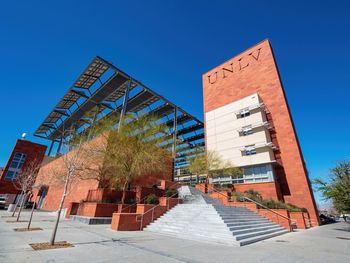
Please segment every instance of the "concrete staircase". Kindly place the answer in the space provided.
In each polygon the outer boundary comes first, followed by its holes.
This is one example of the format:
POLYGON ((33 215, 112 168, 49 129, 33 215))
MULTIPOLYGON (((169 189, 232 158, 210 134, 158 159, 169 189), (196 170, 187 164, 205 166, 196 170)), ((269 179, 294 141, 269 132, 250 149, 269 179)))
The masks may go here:
POLYGON ((227 206, 212 198, 193 187, 186 186, 182 186, 179 190, 180 197, 184 198, 184 203, 177 205, 145 228, 144 230, 170 235, 186 239, 221 243, 225 244, 242 246, 290 232, 288 230, 249 210, 243 207, 239 207, 227 206))

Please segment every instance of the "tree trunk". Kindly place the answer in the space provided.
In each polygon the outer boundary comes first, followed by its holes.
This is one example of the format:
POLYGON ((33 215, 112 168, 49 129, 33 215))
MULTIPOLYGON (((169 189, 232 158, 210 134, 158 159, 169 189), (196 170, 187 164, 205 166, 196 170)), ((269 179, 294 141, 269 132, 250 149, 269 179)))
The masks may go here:
POLYGON ((205 193, 206 193, 210 192, 208 191, 209 179, 209 174, 207 174, 206 177, 205 191, 205 193))
MULTIPOLYGON (((15 208, 12 214, 12 218, 13 217, 15 216, 16 209, 17 211, 18 204, 21 199, 19 197, 16 203, 15 208)), ((22 197, 23 192, 22 190, 21 195, 22 197)))
POLYGON ((27 195, 26 195, 22 198, 20 208, 18 213, 16 221, 19 221, 20 216, 24 203, 27 198, 27 195))
POLYGON ((69 174, 67 176, 65 183, 64 190, 59 207, 59 208, 57 212, 57 216, 54 228, 49 242, 52 247, 54 244, 55 239, 57 231, 60 218, 61 212, 63 206, 67 191, 68 185, 70 178, 70 171, 69 174))
POLYGON ((130 189, 130 182, 125 182, 123 189, 123 193, 121 201, 122 205, 125 203, 126 193, 127 188, 129 191, 130 189))
POLYGON ((33 206, 31 212, 30 217, 27 228, 29 230, 31 223, 33 215, 33 213, 35 208, 37 197, 39 192, 39 188, 38 190, 35 197, 33 204, 33 206))
POLYGON ((124 187, 121 201, 122 206, 125 202, 125 200, 126 190, 124 187))

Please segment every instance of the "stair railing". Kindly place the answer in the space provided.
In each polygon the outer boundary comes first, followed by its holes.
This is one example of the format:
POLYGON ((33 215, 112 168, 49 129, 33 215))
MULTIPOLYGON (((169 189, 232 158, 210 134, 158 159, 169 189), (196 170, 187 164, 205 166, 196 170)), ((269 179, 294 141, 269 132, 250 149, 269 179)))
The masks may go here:
MULTIPOLYGON (((292 219, 277 212, 269 208, 264 205, 249 198, 245 196, 241 196, 245 199, 256 204, 257 205, 272 212, 277 215, 279 215, 275 218, 277 218, 277 222, 279 225, 279 221, 278 216, 280 216, 288 220, 290 231, 293 232, 292 223, 293 220, 292 219)), ((209 189, 206 185, 197 184, 201 187, 203 187, 209 191, 211 190, 219 194, 220 194, 226 198, 228 198, 228 195, 225 195, 214 188, 209 189)), ((294 221, 293 223, 295 223, 294 221)))
MULTIPOLYGON (((160 204, 157 205, 148 210, 142 214, 141 215, 137 215, 135 219, 137 223, 138 222, 142 222, 140 224, 140 232, 143 228, 143 222, 145 214, 149 213, 151 210, 152 212, 151 222, 153 222, 155 209, 156 208, 162 205, 160 204), (141 218, 141 221, 138 220, 138 218, 141 218)), ((165 200, 167 206, 167 210, 169 210, 169 204, 168 200, 179 194, 177 193, 174 194, 167 198, 165 200)), ((179 204, 180 200, 178 197, 177 204, 179 204)), ((173 185, 175 185, 174 183, 173 185)))
MULTIPOLYGON (((136 204, 129 204, 131 205, 124 207, 126 208, 122 208, 121 212, 125 211, 127 208, 134 206, 138 204, 142 204, 143 201, 146 200, 147 197, 155 193, 151 193, 147 195, 143 198, 139 200, 141 201, 134 203, 136 204)), ((176 182, 175 183, 170 186, 170 187, 180 183, 176 182)), ((161 181, 162 180, 158 180, 157 182, 161 181)))
POLYGON ((122 212, 128 208, 134 206, 138 204, 142 204, 143 201, 149 196, 153 194, 153 193, 150 194, 141 199, 140 200, 140 201, 133 204, 129 204, 131 205, 125 207, 121 209, 121 213, 122 212))

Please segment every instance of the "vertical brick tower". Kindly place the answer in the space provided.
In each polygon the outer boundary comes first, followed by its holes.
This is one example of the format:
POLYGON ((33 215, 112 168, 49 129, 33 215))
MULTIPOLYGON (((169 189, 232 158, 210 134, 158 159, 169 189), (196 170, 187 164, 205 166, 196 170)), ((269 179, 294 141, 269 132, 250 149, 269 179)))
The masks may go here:
POLYGON ((236 166, 244 168, 244 175, 238 180, 232 180, 237 190, 242 186, 249 184, 248 188, 255 189, 264 192, 264 187, 271 187, 271 182, 274 185, 278 198, 284 201, 307 209, 315 226, 320 224, 313 193, 290 111, 272 49, 267 39, 203 75, 203 87, 205 126, 206 149, 216 151, 225 159, 229 160, 236 166))

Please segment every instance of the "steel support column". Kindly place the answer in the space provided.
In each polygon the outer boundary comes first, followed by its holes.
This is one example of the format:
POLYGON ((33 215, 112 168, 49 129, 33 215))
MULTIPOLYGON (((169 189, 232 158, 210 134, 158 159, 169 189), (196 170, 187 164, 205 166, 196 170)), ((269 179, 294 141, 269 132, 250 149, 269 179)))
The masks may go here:
POLYGON ((56 156, 58 156, 61 148, 63 139, 61 137, 61 139, 58 146, 56 153, 56 156))
POLYGON ((53 146, 55 141, 53 139, 52 141, 49 149, 48 156, 50 156, 53 146))
POLYGON ((124 96, 123 104, 121 112, 119 124, 118 129, 120 129, 122 122, 123 119, 126 113, 127 103, 129 98, 129 94, 131 83, 131 78, 128 79, 130 80, 128 80, 124 96))
POLYGON ((177 131, 177 112, 178 110, 176 106, 175 106, 174 110, 174 114, 173 131, 173 143, 172 148, 173 162, 172 181, 174 181, 175 177, 175 169, 176 153, 176 149, 177 131))

